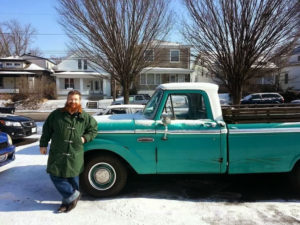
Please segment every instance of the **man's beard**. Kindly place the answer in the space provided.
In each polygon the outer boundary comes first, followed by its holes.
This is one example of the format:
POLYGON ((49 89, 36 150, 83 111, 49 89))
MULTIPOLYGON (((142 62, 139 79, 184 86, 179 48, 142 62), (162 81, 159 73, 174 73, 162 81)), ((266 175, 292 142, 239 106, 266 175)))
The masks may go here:
POLYGON ((82 110, 81 104, 75 103, 69 102, 71 103, 66 102, 64 109, 71 114, 72 114, 76 112, 81 112, 82 110))

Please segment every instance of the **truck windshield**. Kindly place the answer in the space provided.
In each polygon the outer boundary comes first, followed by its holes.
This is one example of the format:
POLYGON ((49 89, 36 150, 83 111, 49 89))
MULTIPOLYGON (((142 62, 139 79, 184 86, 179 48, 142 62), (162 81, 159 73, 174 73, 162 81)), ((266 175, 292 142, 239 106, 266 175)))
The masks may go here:
POLYGON ((157 110, 163 94, 163 91, 160 89, 158 89, 153 95, 152 97, 145 107, 143 113, 145 117, 149 119, 153 119, 157 110))

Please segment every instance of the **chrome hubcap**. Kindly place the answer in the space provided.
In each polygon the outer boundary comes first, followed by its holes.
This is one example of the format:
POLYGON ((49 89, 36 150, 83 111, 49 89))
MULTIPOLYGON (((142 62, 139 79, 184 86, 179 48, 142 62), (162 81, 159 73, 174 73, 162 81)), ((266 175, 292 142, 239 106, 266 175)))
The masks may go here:
POLYGON ((107 163, 102 162, 95 164, 89 171, 88 177, 89 181, 93 188, 103 191, 108 189, 112 187, 115 184, 116 180, 116 174, 115 170, 112 165, 111 165, 107 163))
POLYGON ((110 178, 110 174, 109 171, 108 171, 105 169, 99 169, 95 174, 94 176, 95 180, 99 183, 106 183, 108 182, 110 178))

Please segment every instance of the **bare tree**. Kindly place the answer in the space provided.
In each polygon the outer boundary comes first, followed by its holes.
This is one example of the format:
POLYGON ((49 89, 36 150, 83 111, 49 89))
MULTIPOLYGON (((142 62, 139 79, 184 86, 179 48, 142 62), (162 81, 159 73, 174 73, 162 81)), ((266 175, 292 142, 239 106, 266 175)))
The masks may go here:
POLYGON ((278 55, 282 51, 284 46, 288 46, 296 40, 296 35, 299 30, 299 24, 297 20, 299 13, 299 0, 184 0, 186 6, 192 18, 192 23, 185 24, 184 33, 185 37, 194 47, 197 54, 204 59, 208 68, 217 78, 221 79, 232 96, 234 104, 239 104, 242 94, 243 88, 247 81, 251 79, 256 70, 262 65, 278 55))
POLYGON ((59 0, 60 3, 57 9, 61 17, 60 23, 64 28, 66 32, 72 40, 72 50, 81 56, 86 58, 100 67, 111 75, 113 79, 120 83, 123 89, 124 99, 125 104, 128 103, 130 87, 143 68, 150 65, 144 57, 145 51, 150 48, 153 49, 158 48, 159 42, 152 42, 156 39, 164 39, 170 28, 171 15, 168 10, 169 0, 153 0, 149 1, 137 0, 59 0))
POLYGON ((38 49, 31 49, 31 45, 33 41, 34 36, 36 32, 34 28, 29 24, 23 26, 19 22, 15 20, 10 20, 12 21, 5 22, 0 24, 0 56, 6 56, 17 55, 19 56, 26 53, 31 51, 32 50, 36 54, 37 54, 41 55, 41 51, 38 49))

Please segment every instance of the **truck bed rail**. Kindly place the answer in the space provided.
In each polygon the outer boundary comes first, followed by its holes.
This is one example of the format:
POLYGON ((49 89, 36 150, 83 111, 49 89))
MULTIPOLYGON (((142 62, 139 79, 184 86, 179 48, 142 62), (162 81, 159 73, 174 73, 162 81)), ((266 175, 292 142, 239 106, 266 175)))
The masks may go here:
POLYGON ((222 110, 223 116, 224 121, 228 123, 260 123, 283 122, 300 122, 300 105, 298 104, 251 104, 247 105, 236 105, 222 106, 222 110))

